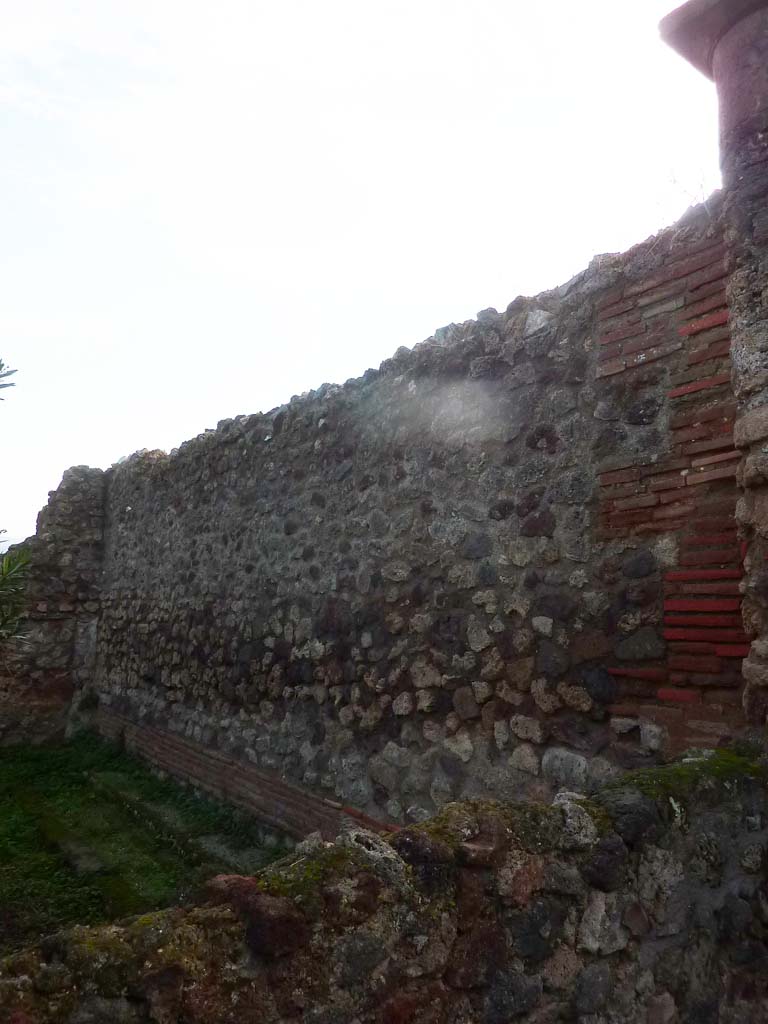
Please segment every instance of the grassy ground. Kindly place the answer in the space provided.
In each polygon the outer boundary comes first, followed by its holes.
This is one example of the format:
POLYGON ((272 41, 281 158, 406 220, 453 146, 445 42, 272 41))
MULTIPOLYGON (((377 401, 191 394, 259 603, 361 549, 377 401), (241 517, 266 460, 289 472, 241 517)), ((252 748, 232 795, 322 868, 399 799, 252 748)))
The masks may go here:
POLYGON ((76 923, 94 923, 143 912, 191 898, 204 880, 219 872, 253 872, 283 852, 272 844, 268 849, 255 822, 236 811, 199 796, 173 782, 158 780, 143 764, 115 748, 92 737, 83 737, 58 747, 0 748, 0 952, 8 951, 64 926, 76 923))

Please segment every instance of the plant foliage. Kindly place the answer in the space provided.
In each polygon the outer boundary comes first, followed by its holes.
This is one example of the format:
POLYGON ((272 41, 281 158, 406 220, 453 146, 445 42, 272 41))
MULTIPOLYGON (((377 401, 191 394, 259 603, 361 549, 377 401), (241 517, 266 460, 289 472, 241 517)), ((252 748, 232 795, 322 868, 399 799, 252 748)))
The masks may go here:
POLYGON ((63 745, 0 747, 0 955, 68 925, 100 922, 148 911, 197 898, 206 879, 221 872, 249 873, 275 859, 283 848, 262 846, 262 833, 255 820, 226 805, 198 795, 169 779, 159 780, 148 767, 116 747, 89 735, 83 735, 63 745))
POLYGON ((13 548, 0 557, 0 643, 19 636, 19 623, 24 603, 24 589, 30 557, 24 548, 13 548))
POLYGON ((14 386, 14 382, 8 382, 7 378, 18 372, 16 370, 8 369, 5 365, 2 359, 0 359, 0 389, 6 388, 14 386))

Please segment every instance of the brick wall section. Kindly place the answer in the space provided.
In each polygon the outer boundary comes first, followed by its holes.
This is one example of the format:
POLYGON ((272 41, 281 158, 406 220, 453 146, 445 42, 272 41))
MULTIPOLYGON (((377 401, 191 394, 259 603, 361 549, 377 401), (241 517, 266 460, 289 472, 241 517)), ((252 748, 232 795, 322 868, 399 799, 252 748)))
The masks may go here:
POLYGON ((732 390, 724 244, 717 238, 669 262, 646 279, 616 288, 598 307, 598 378, 620 378, 623 387, 632 390, 649 366, 655 366, 667 393, 666 446, 657 456, 609 462, 600 476, 601 531, 605 538, 664 536, 674 538, 674 563, 664 574, 663 624, 667 655, 654 664, 614 665, 609 668, 623 693, 614 714, 642 715, 668 727, 676 747, 695 745, 708 746, 737 727, 740 709, 741 663, 750 645, 742 627, 739 587, 742 571, 742 552, 736 529, 736 476, 739 454, 733 443, 733 424, 736 408, 732 390))
POLYGON ((288 835, 301 839, 314 832, 319 832, 327 840, 334 839, 346 824, 361 824, 376 831, 392 831, 397 827, 381 823, 352 808, 348 808, 290 785, 278 778, 202 745, 154 727, 136 724, 116 714, 100 710, 96 717, 97 728, 104 737, 124 744, 126 748, 171 775, 187 782, 217 798, 244 809, 266 824, 288 835))

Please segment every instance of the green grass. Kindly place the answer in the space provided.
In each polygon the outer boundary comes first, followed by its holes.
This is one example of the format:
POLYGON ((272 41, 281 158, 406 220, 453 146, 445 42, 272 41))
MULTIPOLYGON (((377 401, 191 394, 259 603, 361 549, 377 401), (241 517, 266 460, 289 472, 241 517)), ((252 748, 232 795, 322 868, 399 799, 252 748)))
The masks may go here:
POLYGON ((146 766, 112 746, 87 735, 57 747, 0 748, 0 952, 11 950, 67 925, 95 923, 144 912, 193 898, 205 880, 218 872, 250 872, 282 853, 280 848, 265 849, 257 823, 245 815, 152 774, 146 766))

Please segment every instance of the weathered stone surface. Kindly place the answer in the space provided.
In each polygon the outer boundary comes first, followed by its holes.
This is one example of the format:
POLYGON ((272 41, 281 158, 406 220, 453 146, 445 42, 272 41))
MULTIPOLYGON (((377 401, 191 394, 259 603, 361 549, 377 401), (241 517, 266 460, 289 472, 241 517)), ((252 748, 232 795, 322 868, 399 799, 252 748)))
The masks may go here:
POLYGON ((627 555, 622 563, 622 571, 625 576, 634 579, 645 577, 654 572, 656 568, 656 561, 652 553, 646 549, 640 549, 627 555))
POLYGON ((612 834, 601 838, 595 844, 591 855, 584 863, 581 870, 586 881, 592 886, 603 891, 609 892, 619 888, 624 876, 624 872, 628 859, 628 849, 618 834, 612 834))
POLYGON ((734 425, 734 444, 738 447, 747 448, 756 443, 768 439, 768 405, 764 405, 749 411, 738 417, 734 425))
POLYGON ((491 637, 486 629, 474 616, 470 616, 467 631, 467 641, 472 651, 479 652, 484 650, 490 646, 493 642, 491 637))
POLYGON ((473 719, 479 717, 480 713, 479 707, 476 701, 472 687, 461 687, 454 692, 453 701, 453 705, 456 712, 462 720, 473 719))
POLYGON ((581 712, 589 712, 593 706, 593 700, 585 688, 578 686, 570 685, 562 680, 556 687, 556 691, 565 706, 581 712))
POLYGON ((239 901, 239 908, 246 921, 245 941, 250 951, 255 955, 269 958, 285 956, 295 951, 307 941, 308 934, 306 920, 291 900, 261 893, 256 893, 239 901))
POLYGON ((531 684, 531 693, 538 708, 546 714, 550 714, 558 710, 562 705, 559 697, 554 686, 550 685, 546 679, 536 679, 531 684))
POLYGON ((547 639, 543 639, 539 643, 536 658, 536 670, 545 675, 555 677, 562 676, 568 669, 570 662, 568 652, 558 645, 547 639))
POLYGON ((594 1014, 603 1009, 609 998, 612 987, 612 974, 609 963, 599 962, 585 967, 578 978, 576 987, 575 1002, 577 1011, 581 1014, 594 1014))
POLYGON ((414 709, 414 699, 412 694, 408 692, 403 692, 396 697, 392 705, 392 709, 395 715, 404 716, 411 714, 414 709))
POLYGON ((545 738, 545 728, 544 723, 536 719, 522 715, 513 715, 509 722, 509 727, 512 733, 520 739, 530 741, 534 743, 542 743, 545 738))
POLYGON ((560 792, 555 797, 553 803, 561 809, 563 814, 563 831, 560 842, 563 849, 590 849, 595 846, 598 836, 598 829, 593 819, 587 810, 581 805, 579 794, 560 792))
POLYGON ((516 747, 509 756, 509 764, 513 769, 533 775, 538 775, 540 771, 540 759, 531 745, 523 743, 516 747))
POLYGON ((398 791, 399 774, 397 768, 390 764, 382 757, 378 755, 374 755, 368 762, 368 771, 373 781, 381 785, 390 793, 398 791))
POLYGON ((557 789, 566 789, 584 793, 587 781, 588 762, 586 758, 569 750, 562 748, 552 747, 543 754, 541 765, 544 776, 550 780, 557 789))
POLYGON ((618 834, 628 846, 632 847, 645 840, 651 840, 660 833, 661 821, 656 803, 637 790, 628 788, 609 788, 602 791, 595 798, 608 813, 618 834))
POLYGON ((532 513, 522 521, 520 528, 520 532, 523 537, 552 537, 554 533, 557 523, 554 515, 550 509, 544 509, 532 513))
POLYGON ((649 626, 645 626, 616 644, 614 650, 616 655, 620 660, 637 661, 658 659, 663 657, 666 651, 666 645, 655 629, 649 626))
POLYGON ((605 668, 597 666, 578 671, 578 677, 582 685, 594 702, 601 704, 609 704, 615 701, 618 690, 617 684, 614 679, 605 668))
MULTIPOLYGON (((658 846, 639 838, 634 850, 620 853, 625 868, 617 873, 607 861, 621 841, 609 832, 610 818, 583 799, 564 793, 554 806, 473 801, 448 804, 437 818, 404 828, 389 838, 356 827, 343 831, 334 844, 313 837, 256 877, 221 876, 208 885, 207 903, 153 912, 115 924, 65 931, 0 961, 0 1019, 38 1024, 184 1021, 188 1024, 231 1024, 250 1019, 272 1024, 299 1018, 315 1024, 395 1024, 494 1021, 498 1024, 604 1020, 640 1024, 721 1019, 729 1024, 762 1024, 764 1017, 764 896, 760 878, 740 864, 748 845, 768 846, 768 800, 762 780, 750 776, 756 766, 722 760, 709 770, 704 760, 684 789, 685 830, 670 820, 658 846), (715 821, 720 835, 722 887, 690 859, 691 838, 711 836, 715 821), (584 862, 599 876, 601 862, 614 876, 611 892, 595 886, 584 862), (578 842, 562 816, 578 812, 578 842)), ((677 766, 645 775, 644 787, 674 788, 677 766)), ((660 821, 670 801, 666 794, 651 802, 660 821)))
POLYGON ((494 688, 492 684, 484 680, 477 680, 472 682, 472 690, 473 696, 477 704, 484 704, 494 695, 494 688))
POLYGON ((455 735, 444 738, 444 746, 464 762, 470 761, 474 752, 474 745, 471 736, 466 728, 461 728, 455 735))
POLYGON ((589 952, 609 955, 625 948, 629 940, 628 933, 621 923, 621 908, 618 899, 613 895, 597 891, 591 893, 579 927, 578 947, 589 952))
POLYGON ((551 956, 561 937, 565 915, 563 906, 553 898, 534 897, 525 909, 513 910, 505 918, 505 928, 513 942, 516 953, 531 964, 538 963, 551 956))
POLYGON ((507 1024, 510 1018, 518 1017, 530 1011, 539 1004, 542 994, 542 982, 539 976, 530 977, 521 973, 507 971, 496 976, 486 999, 483 1019, 490 1024, 507 1024))
POLYGON ((649 1002, 647 1020, 649 1024, 673 1024, 678 1018, 674 997, 668 992, 664 992, 660 994, 653 996, 649 1002))

